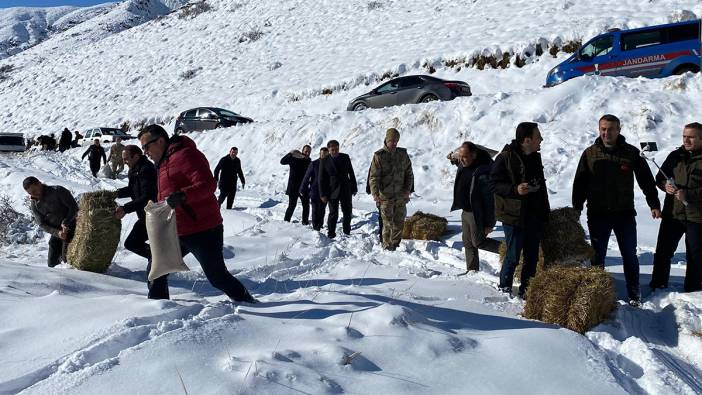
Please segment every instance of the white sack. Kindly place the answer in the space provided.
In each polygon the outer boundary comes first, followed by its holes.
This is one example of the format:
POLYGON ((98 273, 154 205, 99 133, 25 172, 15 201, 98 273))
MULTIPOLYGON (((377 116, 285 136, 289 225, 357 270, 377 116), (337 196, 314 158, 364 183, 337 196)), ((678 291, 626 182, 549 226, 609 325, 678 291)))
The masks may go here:
POLYGON ((164 275, 175 272, 189 270, 182 258, 179 240, 177 232, 175 211, 165 201, 158 203, 154 203, 150 200, 145 207, 146 217, 146 226, 152 258, 151 269, 148 275, 148 280, 152 281, 164 275))
POLYGON ((105 164, 104 164, 102 168, 98 171, 98 176, 102 178, 112 178, 113 173, 109 162, 105 164))

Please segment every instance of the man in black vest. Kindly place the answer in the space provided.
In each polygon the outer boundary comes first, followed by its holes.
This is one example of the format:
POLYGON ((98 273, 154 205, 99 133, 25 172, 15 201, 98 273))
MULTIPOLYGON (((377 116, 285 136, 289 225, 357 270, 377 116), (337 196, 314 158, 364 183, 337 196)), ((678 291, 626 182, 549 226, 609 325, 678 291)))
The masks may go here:
POLYGON ((490 184, 494 192, 496 218, 502 222, 504 228, 507 251, 500 273, 500 282, 499 286, 502 291, 511 295, 513 282, 514 272, 522 254, 524 263, 521 273, 521 282, 519 290, 519 298, 524 298, 531 278, 535 275, 540 243, 543 235, 544 225, 548 218, 550 207, 541 157, 538 152, 543 139, 537 124, 530 122, 523 122, 516 127, 515 140, 504 147, 503 151, 497 156, 490 174, 490 184))
POLYGON ((300 198, 302 205, 302 225, 308 225, 309 221, 309 196, 300 196, 299 192, 303 179, 311 161, 310 157, 311 149, 310 145, 304 145, 301 151, 294 150, 285 155, 280 161, 280 165, 288 165, 290 169, 287 185, 286 192, 289 198, 289 204, 284 217, 284 221, 290 222, 297 204, 298 198, 300 198))
POLYGON ((240 159, 238 157, 238 147, 232 147, 228 155, 222 157, 215 168, 214 177, 218 184, 220 190, 220 194, 218 200, 220 207, 224 200, 227 199, 226 209, 232 209, 233 203, 237 189, 237 179, 241 179, 242 189, 245 185, 245 180, 241 165, 240 159))
POLYGON ((93 176, 97 178, 97 174, 100 169, 100 159, 105 165, 107 161, 104 149, 100 145, 99 139, 95 139, 93 143, 84 153, 81 158, 82 161, 87 155, 88 157, 91 172, 93 176))
POLYGON ((580 212, 587 200, 587 215, 590 237, 595 253, 592 265, 604 268, 604 263, 610 236, 614 230, 622 258, 629 302, 633 306, 640 306, 639 271, 639 264, 636 252, 637 237, 634 202, 634 177, 645 195, 653 217, 657 219, 661 217, 660 202, 657 195, 656 184, 650 169, 637 148, 627 143, 621 132, 620 120, 616 116, 607 114, 599 119, 599 135, 594 144, 583 152, 574 178, 572 196, 573 207, 580 212))
MULTIPOLYGON (((145 213, 144 208, 149 201, 157 202, 157 179, 155 167, 142 153, 141 149, 135 145, 126 145, 122 152, 122 158, 129 168, 128 177, 128 186, 118 189, 118 198, 131 198, 132 200, 122 206, 118 206, 115 211, 115 217, 121 220, 127 214, 136 212, 138 219, 124 242, 124 248, 148 260, 146 275, 150 272, 151 258, 150 248, 146 242, 148 238, 145 221, 145 213)), ((151 282, 147 282, 149 290, 148 299, 169 299, 168 284, 165 275, 151 282)))
POLYGON ((330 155, 323 159, 321 158, 319 180, 320 200, 324 203, 329 203, 329 212, 327 225, 328 229, 328 237, 332 238, 336 237, 336 225, 338 218, 340 204, 343 215, 343 231, 346 235, 350 234, 351 228, 352 206, 352 198, 357 192, 357 183, 349 155, 339 152, 339 141, 332 140, 327 143, 327 147, 330 155))

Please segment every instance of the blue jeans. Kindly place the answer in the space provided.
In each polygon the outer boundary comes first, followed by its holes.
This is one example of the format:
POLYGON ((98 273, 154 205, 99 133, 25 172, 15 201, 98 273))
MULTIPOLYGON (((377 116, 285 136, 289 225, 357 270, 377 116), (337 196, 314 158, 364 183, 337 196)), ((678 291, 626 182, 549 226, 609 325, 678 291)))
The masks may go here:
POLYGON ((523 227, 512 226, 503 224, 507 249, 505 257, 500 273, 500 287, 512 289, 513 279, 515 270, 522 253, 524 257, 524 262, 521 273, 521 282, 519 290, 519 294, 523 296, 526 292, 530 279, 535 275, 539 252, 539 248, 543 233, 543 221, 536 219, 527 219, 523 227))
POLYGON ((229 273, 225 264, 222 251, 223 245, 223 225, 218 225, 217 227, 204 231, 190 235, 180 237, 180 243, 183 256, 191 252, 200 264, 202 269, 208 280, 213 286, 223 292, 232 299, 236 301, 250 301, 252 297, 242 283, 229 273))
POLYGON ((605 216, 588 216, 588 226, 592 245, 595 251, 595 256, 592 262, 592 266, 598 266, 603 268, 610 236, 613 230, 617 240, 623 263, 628 297, 637 299, 640 297, 639 282, 639 261, 636 253, 637 241, 637 233, 635 216, 630 214, 621 215, 613 214, 605 216))

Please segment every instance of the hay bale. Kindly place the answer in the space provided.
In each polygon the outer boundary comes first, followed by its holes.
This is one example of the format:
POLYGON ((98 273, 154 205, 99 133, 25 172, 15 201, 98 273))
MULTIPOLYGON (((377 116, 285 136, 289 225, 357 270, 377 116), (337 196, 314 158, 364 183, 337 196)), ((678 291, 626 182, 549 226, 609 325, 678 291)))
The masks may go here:
POLYGON ((540 273, 531 281, 527 293, 527 298, 523 313, 524 317, 562 326, 577 332, 583 333, 607 319, 609 315, 616 306, 616 294, 614 286, 614 282, 609 274, 600 268, 586 268, 570 266, 554 266, 540 273))
POLYGON ((442 235, 446 232, 448 222, 446 218, 418 211, 406 220, 405 221, 403 229, 403 239, 436 240, 440 240, 442 235))
POLYGON ((110 191, 98 191, 83 194, 80 199, 77 221, 74 238, 68 247, 67 256, 68 262, 77 269, 100 273, 104 273, 111 263, 120 240, 121 222, 114 217, 116 192, 110 191))
POLYGON ((578 265, 590 260, 594 258, 594 250, 586 240, 585 232, 579 221, 579 217, 577 211, 569 207, 563 207, 551 211, 549 215, 549 220, 545 225, 542 243, 542 247, 546 268, 555 265, 562 265, 566 263, 578 265))

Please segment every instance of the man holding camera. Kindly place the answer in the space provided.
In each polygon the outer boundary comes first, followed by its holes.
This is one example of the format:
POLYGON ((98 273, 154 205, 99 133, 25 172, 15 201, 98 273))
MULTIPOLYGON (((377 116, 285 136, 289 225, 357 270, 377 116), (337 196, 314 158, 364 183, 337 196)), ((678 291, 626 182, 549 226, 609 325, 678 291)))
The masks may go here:
POLYGON ((544 224, 548 217, 550 210, 541 156, 538 152, 543 139, 537 124, 530 122, 523 122, 517 126, 515 139, 503 149, 496 159, 490 175, 490 185, 494 191, 495 199, 495 217, 503 223, 507 252, 500 273, 499 289, 511 296, 515 269, 523 252, 524 260, 519 291, 520 298, 524 298, 531 278, 535 275, 539 252, 539 248, 543 233, 544 224))
POLYGON ((627 143, 621 133, 621 122, 616 116, 607 114, 601 117, 598 123, 599 135, 595 142, 583 152, 573 182, 572 202, 575 209, 581 212, 587 200, 587 219, 591 242, 596 254, 591 265, 603 268, 610 235, 614 231, 622 257, 629 304, 636 307, 640 305, 639 272, 639 264, 636 251, 637 237, 634 202, 634 177, 645 196, 653 218, 657 219, 661 218, 660 202, 657 195, 656 184, 650 169, 637 148, 627 143))

